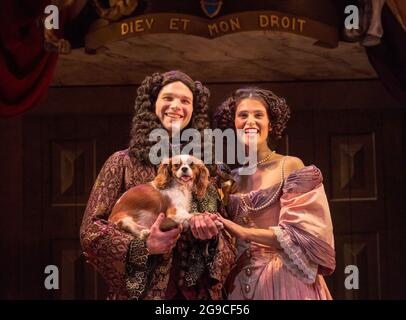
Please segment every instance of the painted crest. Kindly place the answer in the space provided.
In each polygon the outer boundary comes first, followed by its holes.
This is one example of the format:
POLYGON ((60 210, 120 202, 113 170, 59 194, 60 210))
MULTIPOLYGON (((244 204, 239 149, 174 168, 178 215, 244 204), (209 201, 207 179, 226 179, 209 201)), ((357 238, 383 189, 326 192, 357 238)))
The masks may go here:
POLYGON ((216 16, 219 12, 222 6, 223 2, 222 0, 200 0, 201 7, 204 12, 208 17, 212 18, 216 16))

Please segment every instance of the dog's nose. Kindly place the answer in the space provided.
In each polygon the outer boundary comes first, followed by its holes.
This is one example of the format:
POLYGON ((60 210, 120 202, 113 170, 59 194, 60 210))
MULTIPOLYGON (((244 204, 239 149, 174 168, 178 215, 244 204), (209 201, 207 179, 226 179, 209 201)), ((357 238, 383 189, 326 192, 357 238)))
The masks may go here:
POLYGON ((186 173, 188 169, 187 167, 182 167, 181 169, 183 173, 186 173))

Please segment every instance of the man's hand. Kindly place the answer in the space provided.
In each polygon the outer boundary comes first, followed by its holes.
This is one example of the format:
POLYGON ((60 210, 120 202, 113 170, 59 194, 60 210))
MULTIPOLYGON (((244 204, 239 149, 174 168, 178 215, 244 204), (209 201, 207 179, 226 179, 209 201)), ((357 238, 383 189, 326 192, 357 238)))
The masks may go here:
POLYGON ((197 239, 204 240, 208 240, 218 235, 219 231, 216 225, 213 220, 217 219, 217 215, 206 213, 201 213, 203 214, 195 215, 191 219, 190 217, 189 223, 193 236, 197 239))
POLYGON ((149 250, 150 254, 162 254, 169 253, 176 245, 176 243, 180 236, 182 230, 182 226, 180 225, 176 228, 169 231, 163 232, 159 229, 161 224, 165 218, 165 216, 162 212, 158 217, 154 224, 150 227, 150 233, 146 241, 146 245, 148 250, 149 250))

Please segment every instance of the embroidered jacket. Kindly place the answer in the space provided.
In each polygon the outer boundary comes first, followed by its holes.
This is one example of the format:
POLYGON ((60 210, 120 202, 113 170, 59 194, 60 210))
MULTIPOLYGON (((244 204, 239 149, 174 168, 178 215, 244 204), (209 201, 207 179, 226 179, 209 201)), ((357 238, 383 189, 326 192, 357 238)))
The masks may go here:
MULTIPOLYGON (((174 299, 179 297, 189 299, 223 299, 223 285, 235 259, 235 251, 229 235, 223 231, 216 238, 209 241, 196 240, 189 232, 182 235, 172 253, 164 255, 149 255, 144 242, 121 230, 107 220, 115 203, 124 192, 134 186, 152 181, 156 175, 156 169, 153 165, 149 165, 138 162, 129 156, 128 150, 122 150, 115 153, 107 160, 100 172, 91 192, 81 226, 80 237, 83 250, 87 259, 101 274, 107 282, 109 289, 109 299, 174 299)), ((217 178, 213 177, 203 202, 193 198, 192 212, 225 212, 214 184, 217 178)))

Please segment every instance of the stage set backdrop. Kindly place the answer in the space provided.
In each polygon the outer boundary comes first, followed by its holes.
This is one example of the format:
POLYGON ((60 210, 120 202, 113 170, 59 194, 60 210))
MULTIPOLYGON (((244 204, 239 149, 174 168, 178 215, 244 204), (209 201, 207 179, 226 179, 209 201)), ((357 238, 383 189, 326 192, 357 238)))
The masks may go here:
POLYGON ((97 0, 13 1, 7 0, 0 3, 0 82, 1 208, 3 215, 1 233, 2 275, 1 298, 10 299, 102 299, 106 296, 104 282, 82 255, 79 240, 79 229, 88 196, 98 172, 109 154, 127 147, 135 90, 145 76, 157 71, 180 69, 206 84, 211 90, 211 115, 225 97, 238 87, 253 85, 267 88, 286 98, 292 109, 292 117, 286 134, 277 148, 279 152, 299 156, 307 164, 313 163, 322 169, 334 225, 337 266, 335 273, 325 279, 335 299, 373 299, 406 298, 406 278, 402 275, 406 267, 406 214, 403 199, 406 189, 404 166, 406 133, 406 3, 402 0, 387 0, 378 15, 384 33, 371 40, 367 37, 374 9, 372 0, 263 0, 259 1, 163 0, 97 0), (345 7, 356 4, 360 9, 360 29, 357 34, 349 34, 344 30, 345 7), (44 268, 51 263, 60 267, 60 290, 46 290, 44 268), (358 265, 360 278, 358 290, 346 290, 344 284, 347 265, 358 265), (51 11, 45 11, 48 5, 56 5, 59 10, 59 29, 45 29, 44 24, 51 11))

